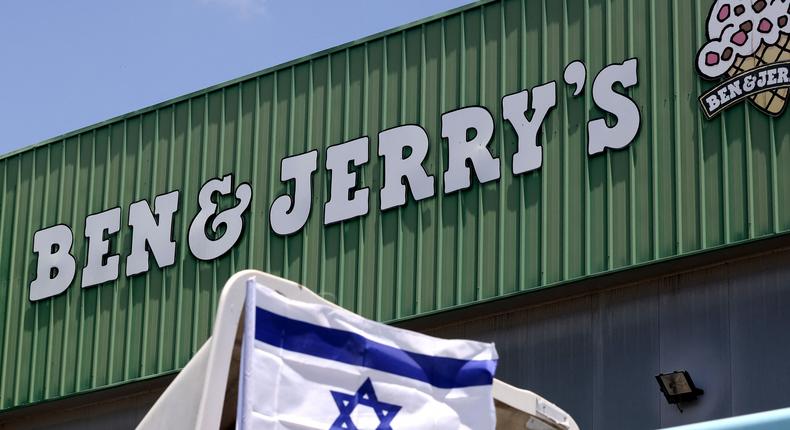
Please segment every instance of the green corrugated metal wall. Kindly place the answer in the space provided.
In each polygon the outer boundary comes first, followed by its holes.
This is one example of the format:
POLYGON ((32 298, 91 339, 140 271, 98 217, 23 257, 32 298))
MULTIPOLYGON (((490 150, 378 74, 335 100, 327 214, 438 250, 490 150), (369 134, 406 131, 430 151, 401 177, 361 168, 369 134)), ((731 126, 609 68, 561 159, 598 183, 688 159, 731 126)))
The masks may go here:
MULTIPOLYGON (((790 122, 786 117, 771 119, 742 103, 711 122, 703 119, 696 97, 712 84, 699 80, 693 65, 711 0, 516 0, 479 4, 345 46, 103 123, 0 159, 2 191, 0 222, 0 410, 169 372, 184 365, 209 334, 219 287, 236 269, 259 268, 300 282, 348 308, 384 322, 786 231, 790 225, 790 170, 790 122), (375 149, 377 132, 399 124, 418 123, 427 129, 432 145, 425 165, 440 191, 448 154, 439 132, 441 112, 481 103, 499 118, 501 96, 551 80, 558 80, 558 104, 543 127, 544 164, 541 170, 517 177, 510 173, 516 133, 499 119, 491 152, 503 159, 501 180, 384 212, 376 210, 383 171, 375 149), (121 205, 124 227, 129 203, 175 189, 182 191, 176 222, 177 266, 85 290, 79 288, 79 273, 66 294, 36 303, 28 302, 29 284, 36 274, 31 234, 59 222, 72 225, 78 269, 85 262, 84 218, 89 214, 121 205), (327 175, 321 168, 315 177, 312 215, 303 231, 289 238, 275 237, 269 227, 268 208, 285 187, 279 180, 279 159, 313 148, 321 148, 363 135, 371 135, 371 162, 361 168, 363 186, 371 186, 370 214, 329 228, 322 225, 322 209, 328 193, 327 175), (233 251, 217 261, 199 263, 190 256, 186 241, 188 224, 196 212, 197 190, 207 179, 229 173, 252 184, 254 195, 245 233, 233 251), (640 106, 643 127, 629 148, 592 157, 586 155, 586 122, 603 114, 591 101, 590 78, 605 66, 634 56, 639 59, 639 84, 628 93, 640 106), (564 66, 576 58, 586 62, 589 82, 582 98, 561 82, 564 66)), ((111 247, 125 259, 130 247, 130 230, 123 227, 111 247)))

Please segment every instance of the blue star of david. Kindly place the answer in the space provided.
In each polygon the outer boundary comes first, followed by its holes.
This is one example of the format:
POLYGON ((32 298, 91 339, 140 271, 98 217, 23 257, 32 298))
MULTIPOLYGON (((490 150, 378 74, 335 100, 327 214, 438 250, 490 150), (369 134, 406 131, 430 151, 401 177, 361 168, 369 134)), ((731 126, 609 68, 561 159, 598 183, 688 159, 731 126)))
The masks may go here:
POLYGON ((378 401, 375 391, 369 377, 354 394, 347 394, 334 391, 330 391, 338 408, 340 413, 337 419, 333 423, 329 430, 359 430, 351 419, 351 415, 357 405, 368 406, 374 410, 379 420, 379 426, 374 430, 392 430, 390 423, 402 406, 399 406, 378 401))

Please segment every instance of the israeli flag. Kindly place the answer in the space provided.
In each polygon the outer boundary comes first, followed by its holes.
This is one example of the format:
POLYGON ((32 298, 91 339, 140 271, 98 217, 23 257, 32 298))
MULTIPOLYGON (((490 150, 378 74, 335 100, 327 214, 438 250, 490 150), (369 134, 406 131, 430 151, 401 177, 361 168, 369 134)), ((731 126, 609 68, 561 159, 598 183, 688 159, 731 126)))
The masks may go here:
POLYGON ((289 299, 251 280, 247 284, 237 427, 243 429, 385 430, 456 429, 485 430, 495 428, 495 412, 492 394, 492 385, 498 356, 493 345, 470 341, 439 339, 374 322, 329 304, 310 304, 289 299))

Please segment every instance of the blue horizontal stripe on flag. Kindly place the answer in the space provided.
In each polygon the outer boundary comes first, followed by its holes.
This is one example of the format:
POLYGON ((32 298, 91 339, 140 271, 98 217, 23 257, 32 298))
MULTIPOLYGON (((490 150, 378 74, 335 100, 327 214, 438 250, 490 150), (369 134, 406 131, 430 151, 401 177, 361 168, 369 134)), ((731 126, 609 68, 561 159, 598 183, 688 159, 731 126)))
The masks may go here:
POLYGON ((492 384, 494 372, 497 364, 496 360, 465 360, 446 357, 437 357, 403 350, 374 341, 356 333, 320 326, 306 322, 285 317, 256 307, 255 324, 255 336, 256 340, 287 350, 357 366, 369 368, 425 382, 438 388, 446 389, 488 385, 492 384))

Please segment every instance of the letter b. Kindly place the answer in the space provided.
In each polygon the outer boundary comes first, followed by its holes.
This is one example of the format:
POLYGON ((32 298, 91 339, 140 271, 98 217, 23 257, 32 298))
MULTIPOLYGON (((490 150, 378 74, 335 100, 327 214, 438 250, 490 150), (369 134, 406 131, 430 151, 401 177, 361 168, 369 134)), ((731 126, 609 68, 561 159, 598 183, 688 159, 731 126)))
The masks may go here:
POLYGON ((58 295, 67 289, 73 280, 76 268, 75 260, 70 251, 73 241, 73 235, 70 229, 64 225, 57 225, 34 233, 33 250, 38 255, 37 278, 30 283, 30 300, 35 301, 58 295))

